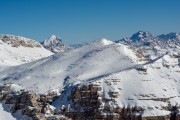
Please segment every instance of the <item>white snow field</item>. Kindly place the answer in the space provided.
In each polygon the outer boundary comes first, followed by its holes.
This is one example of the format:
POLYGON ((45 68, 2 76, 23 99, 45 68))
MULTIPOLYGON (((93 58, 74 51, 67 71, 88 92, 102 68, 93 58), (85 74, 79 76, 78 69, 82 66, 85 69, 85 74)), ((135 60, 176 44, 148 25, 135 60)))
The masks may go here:
POLYGON ((57 88, 62 89, 66 85, 73 82, 78 81, 86 81, 91 79, 100 77, 129 68, 137 64, 138 59, 133 52, 127 47, 123 45, 117 44, 111 44, 107 45, 104 40, 96 41, 86 45, 80 48, 69 51, 64 53, 56 54, 52 56, 26 64, 14 67, 0 73, 1 83, 10 82, 18 84, 28 89, 34 90, 38 93, 44 93, 57 88))
POLYGON ((47 57, 53 54, 53 53, 41 46, 40 43, 37 42, 33 40, 26 38, 18 36, 8 35, 0 35, 0 71, 4 68, 5 68, 9 66, 14 66, 30 62, 46 57, 47 57), (5 41, 1 40, 5 36, 9 37, 7 39, 9 40, 5 41), (23 43, 22 45, 18 45, 21 43, 23 43), (25 46, 22 46, 23 45, 25 46), (32 47, 29 47, 30 46, 32 47))
POLYGON ((16 120, 16 118, 14 118, 11 114, 11 113, 5 111, 1 103, 0 104, 0 120, 16 120))

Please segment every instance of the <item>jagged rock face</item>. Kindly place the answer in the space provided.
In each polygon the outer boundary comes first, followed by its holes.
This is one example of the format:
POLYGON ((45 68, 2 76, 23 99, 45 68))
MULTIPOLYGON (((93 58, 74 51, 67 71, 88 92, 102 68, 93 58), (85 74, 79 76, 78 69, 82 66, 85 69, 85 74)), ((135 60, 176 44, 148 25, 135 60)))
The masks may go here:
POLYGON ((18 36, 10 35, 0 35, 0 40, 2 40, 2 42, 9 44, 13 47, 17 47, 21 46, 26 47, 42 47, 41 44, 40 44, 34 40, 18 36))
POLYGON ((129 38, 123 38, 122 40, 116 41, 118 42, 129 45, 135 47, 135 48, 140 47, 146 46, 153 47, 155 46, 154 41, 155 40, 151 33, 142 31, 140 31, 134 34, 129 38))
POLYGON ((41 114, 41 109, 43 109, 39 106, 37 100, 36 102, 36 97, 37 97, 33 92, 25 91, 21 93, 17 92, 13 92, 6 95, 5 99, 5 103, 8 104, 12 104, 11 109, 12 112, 16 112, 17 110, 21 110, 21 112, 24 116, 25 115, 32 117, 32 118, 40 114, 41 114))
POLYGON ((41 43, 44 47, 52 52, 56 53, 60 52, 64 52, 67 48, 59 37, 55 35, 51 35, 51 37, 43 42, 41 43))
POLYGON ((10 87, 10 85, 2 85, 4 86, 0 86, 0 100, 1 102, 4 98, 4 97, 7 93, 10 87))
POLYGON ((68 101, 71 102, 71 106, 70 104, 66 106, 64 105, 62 105, 61 110, 61 114, 71 119, 82 119, 80 120, 87 119, 97 119, 102 120, 100 119, 115 120, 125 120, 130 119, 137 120, 141 120, 141 116, 140 114, 136 114, 134 113, 139 113, 143 111, 143 109, 139 107, 129 108, 122 108, 118 107, 114 108, 110 103, 112 102, 116 103, 116 99, 118 94, 117 92, 113 92, 112 95, 112 99, 107 99, 102 96, 104 96, 101 89, 102 89, 100 85, 92 83, 88 84, 90 85, 86 85, 78 86, 73 89, 72 88, 71 94, 68 98, 68 101), (110 106, 104 106, 104 104, 108 104, 110 106))
POLYGON ((42 103, 50 103, 51 104, 56 98, 57 100, 57 96, 58 96, 56 92, 49 92, 49 93, 45 95, 43 94, 39 95, 39 97, 38 101, 42 103))
POLYGON ((156 37, 156 40, 161 42, 159 42, 161 47, 162 46, 165 48, 176 48, 180 47, 180 34, 178 33, 171 33, 167 34, 163 34, 156 37))
MULTIPOLYGON (((30 117, 34 120, 55 120, 68 119, 77 120, 77 119, 81 120, 88 119, 111 120, 180 120, 180 116, 178 113, 179 106, 170 106, 162 109, 171 111, 171 114, 162 116, 151 116, 143 117, 141 116, 144 111, 145 110, 141 107, 136 106, 132 107, 129 106, 125 107, 113 106, 113 104, 116 104, 116 98, 121 94, 115 91, 111 93, 111 98, 109 99, 105 98, 100 85, 95 83, 91 83, 87 85, 80 85, 74 86, 74 87, 71 91, 70 95, 68 97, 66 102, 67 102, 71 103, 67 105, 62 105, 60 111, 56 111, 50 107, 51 101, 56 100, 58 100, 58 95, 53 92, 50 93, 45 95, 40 95, 39 97, 34 93, 30 91, 24 91, 24 90, 17 92, 8 92, 10 88, 10 85, 6 85, 0 86, 0 93, 2 93, 2 91, 6 92, 7 94, 3 96, 3 100, 4 100, 6 104, 11 104, 11 109, 9 109, 13 112, 17 112, 15 111, 20 110, 23 115, 26 115, 30 117), (46 116, 47 113, 52 115, 46 116), (44 99, 46 96, 46 100, 44 99)), ((117 82, 119 81, 115 80, 113 80, 117 82)), ((62 95, 64 94, 66 93, 62 93, 62 95)))
POLYGON ((132 43, 130 44, 135 43, 139 43, 139 44, 143 42, 145 43, 140 45, 143 45, 148 46, 148 43, 146 42, 150 42, 152 41, 157 43, 160 42, 175 41, 180 41, 180 34, 178 33, 172 33, 174 32, 167 34, 162 34, 156 37, 153 37, 151 33, 142 31, 140 31, 134 34, 129 38, 123 38, 122 40, 116 41, 118 42, 122 41, 128 43, 132 43))
MULTIPOLYGON (((11 106, 10 111, 13 113, 17 111, 18 110, 20 110, 22 115, 26 115, 30 117, 34 120, 45 120, 49 119, 49 116, 45 116, 46 113, 51 114, 50 117, 58 118, 58 117, 54 116, 54 108, 53 110, 51 106, 50 108, 50 101, 52 102, 54 97, 57 97, 57 94, 51 92, 46 95, 47 99, 47 101, 43 101, 42 97, 37 98, 39 97, 34 92, 30 91, 20 90, 22 91, 9 91, 11 85, 10 84, 8 85, 4 85, 0 86, 0 101, 4 100, 5 104, 10 104, 11 106)), ((63 118, 59 116, 59 118, 59 119, 63 118)), ((42 96, 46 96, 44 95, 39 95, 42 96)))
POLYGON ((138 32, 134 34, 130 37, 131 40, 136 42, 141 41, 146 41, 153 40, 153 36, 148 32, 138 31, 140 32, 138 32))
MULTIPOLYGON (((137 106, 130 106, 122 107, 118 106, 117 101, 117 99, 120 93, 116 91, 113 92, 109 94, 111 94, 111 98, 104 98, 105 94, 102 90, 101 86, 95 83, 91 83, 87 85, 78 85, 74 87, 71 91, 71 93, 67 98, 67 99, 66 103, 69 102, 69 104, 65 104, 61 106, 60 110, 60 114, 64 116, 68 119, 78 119, 82 120, 87 119, 96 119, 103 120, 101 119, 110 120, 180 120, 180 115, 178 109, 180 108, 177 106, 170 106, 162 108, 163 110, 167 110, 172 112, 168 115, 154 116, 142 116, 145 110, 144 108, 137 106)), ((164 101, 164 99, 157 99, 157 101, 164 101)), ((118 82, 118 80, 113 80, 114 82, 118 82)), ((61 95, 66 97, 65 93, 61 95)))
POLYGON ((165 53, 171 49, 173 51, 179 51, 180 45, 180 35, 179 33, 175 33, 163 34, 156 37, 154 37, 148 32, 138 31, 140 32, 138 32, 134 34, 129 38, 124 38, 120 40, 116 41, 116 42, 125 44, 130 46, 137 50, 142 52, 145 56, 154 55, 161 55, 165 53))

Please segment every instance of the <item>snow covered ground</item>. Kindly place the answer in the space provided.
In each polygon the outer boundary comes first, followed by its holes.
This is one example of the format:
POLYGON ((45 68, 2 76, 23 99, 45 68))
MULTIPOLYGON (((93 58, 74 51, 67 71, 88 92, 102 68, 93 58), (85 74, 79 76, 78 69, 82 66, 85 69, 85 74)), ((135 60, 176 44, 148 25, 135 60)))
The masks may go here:
POLYGON ((15 118, 11 115, 12 114, 8 112, 4 110, 4 109, 1 103, 0 104, 0 120, 16 120, 16 118, 15 118))
POLYGON ((0 65, 3 65, 12 66, 21 64, 26 63, 37 60, 41 58, 46 57, 52 55, 52 53, 44 48, 33 48, 25 47, 21 46, 17 48, 4 43, 5 44, 0 44, 0 65))
POLYGON ((0 71, 10 66, 14 66, 30 62, 46 57, 47 57, 53 54, 53 53, 46 49, 41 46, 40 43, 37 42, 33 40, 18 36, 8 35, 0 35, 0 71), (5 39, 4 36, 9 38, 6 39, 8 40, 4 40, 5 39), (18 45, 22 43, 24 44, 20 45, 18 45), (2 38, 3 40, 1 40, 2 38), (18 46, 15 46, 16 45, 18 46))
POLYGON ((53 89, 62 89, 66 85, 73 82, 78 81, 86 81, 91 79, 100 77, 129 68, 137 64, 137 58, 134 52, 127 47, 123 45, 117 44, 104 44, 104 42, 109 43, 108 41, 96 41, 77 49, 72 50, 64 53, 56 54, 47 58, 42 59, 37 61, 22 65, 14 67, 6 71, 0 73, 0 78, 2 79, 2 83, 6 82, 10 82, 15 83, 21 85, 26 88, 31 89, 39 93, 43 93, 53 89))

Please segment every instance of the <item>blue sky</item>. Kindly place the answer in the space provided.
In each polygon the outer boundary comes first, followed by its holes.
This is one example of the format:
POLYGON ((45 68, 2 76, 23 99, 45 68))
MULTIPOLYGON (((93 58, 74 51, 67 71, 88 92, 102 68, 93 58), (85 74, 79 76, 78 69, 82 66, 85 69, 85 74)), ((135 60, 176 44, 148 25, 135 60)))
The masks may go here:
POLYGON ((58 35, 66 44, 71 44, 82 43, 92 41, 101 38, 105 38, 113 40, 117 40, 121 38, 130 36, 134 33, 140 30, 145 31, 150 31, 154 36, 162 33, 175 32, 180 32, 180 0, 0 0, 0 34, 12 34, 19 35, 35 39, 39 41, 42 41, 47 38, 52 34, 58 35))

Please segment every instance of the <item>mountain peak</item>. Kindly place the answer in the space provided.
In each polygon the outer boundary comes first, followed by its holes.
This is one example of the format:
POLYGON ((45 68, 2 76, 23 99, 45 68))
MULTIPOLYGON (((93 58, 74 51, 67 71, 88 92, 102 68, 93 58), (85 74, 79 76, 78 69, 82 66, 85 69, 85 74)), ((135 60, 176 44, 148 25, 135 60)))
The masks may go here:
POLYGON ((53 34, 53 35, 50 36, 48 40, 50 41, 55 40, 59 40, 61 39, 57 36, 53 34))
POLYGON ((140 40, 145 41, 151 39, 153 39, 153 37, 151 33, 143 31, 138 31, 138 32, 134 34, 130 37, 131 40, 138 41, 142 41, 140 40))
POLYGON ((62 41, 59 37, 55 35, 51 35, 46 41, 45 39, 43 46, 49 47, 47 46, 52 45, 60 46, 64 45, 62 42, 62 41))
POLYGON ((44 47, 52 52, 56 53, 65 51, 65 47, 66 48, 64 44, 61 39, 57 36, 55 35, 51 35, 48 39, 43 42, 42 43, 42 44, 44 47))

